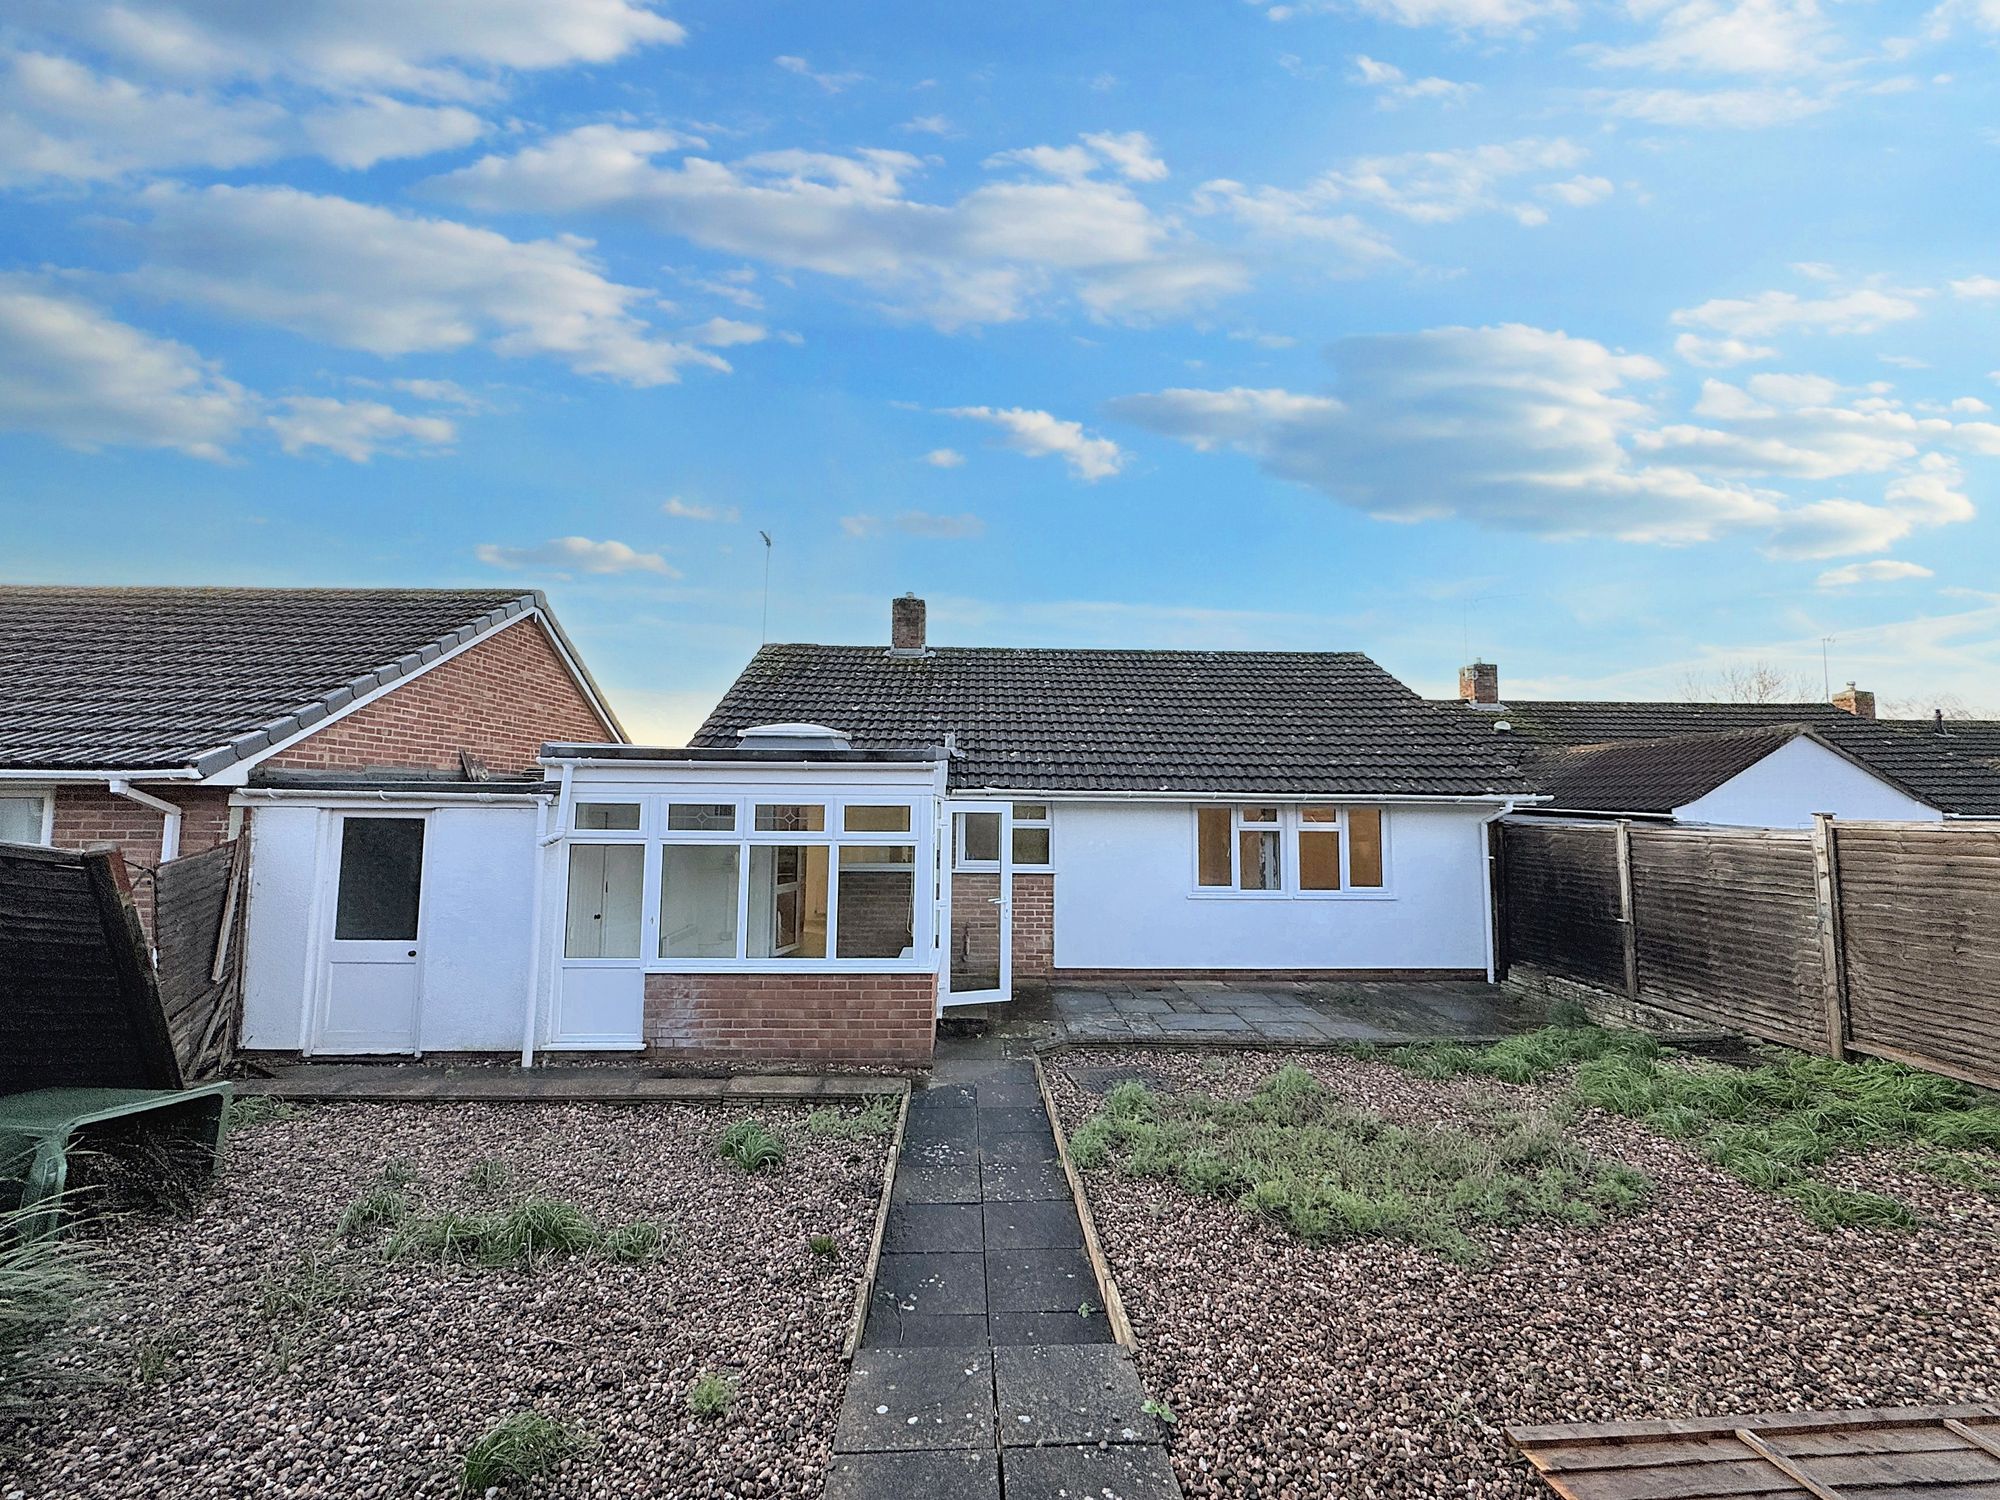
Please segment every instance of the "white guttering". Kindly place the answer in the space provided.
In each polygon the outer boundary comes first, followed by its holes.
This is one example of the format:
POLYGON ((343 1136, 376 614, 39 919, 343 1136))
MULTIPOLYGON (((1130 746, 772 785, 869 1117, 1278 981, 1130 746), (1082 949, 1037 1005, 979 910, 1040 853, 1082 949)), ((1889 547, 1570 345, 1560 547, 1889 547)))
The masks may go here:
POLYGON ((192 767, 183 766, 174 768, 112 771, 96 770, 34 769, 0 768, 0 780, 14 780, 36 782, 93 782, 104 783, 134 781, 200 781, 200 773, 192 767))
POLYGON ((1308 793, 1264 793, 1240 791, 1128 791, 1085 789, 1057 789, 958 788, 947 794, 953 799, 985 799, 1042 802, 1115 802, 1132 801, 1182 803, 1212 802, 1243 803, 1318 803, 1337 802, 1371 805, 1500 806, 1504 812, 1518 805, 1537 804, 1546 800, 1545 796, 1501 793, 1455 795, 1387 794, 1327 790, 1308 793))
POLYGON ((161 848, 161 863, 171 862, 179 856, 183 816, 183 809, 178 805, 135 788, 123 777, 113 777, 106 782, 108 791, 162 815, 161 848))
POLYGON ((889 761, 859 760, 774 761, 737 758, 713 760, 662 760, 637 757, 544 757, 537 763, 547 767, 633 770, 687 769, 751 771, 900 772, 934 764, 930 759, 921 758, 889 761))
POLYGON ((442 792, 411 789, 313 788, 258 788, 236 789, 229 798, 231 806, 267 801, 297 800, 315 804, 413 804, 445 807, 474 804, 528 806, 546 803, 551 793, 537 791, 489 792, 442 792))

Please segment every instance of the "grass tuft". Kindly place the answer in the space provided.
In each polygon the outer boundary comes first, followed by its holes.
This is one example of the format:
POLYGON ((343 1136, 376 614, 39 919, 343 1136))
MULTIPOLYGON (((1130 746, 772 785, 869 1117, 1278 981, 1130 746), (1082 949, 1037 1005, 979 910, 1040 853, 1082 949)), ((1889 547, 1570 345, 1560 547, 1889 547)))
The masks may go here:
POLYGON ((298 1117, 302 1110, 295 1102, 273 1095, 234 1095, 227 1106, 226 1131, 231 1133, 264 1125, 289 1121, 298 1117))
POLYGON ((807 1134, 816 1138, 850 1140, 889 1134, 895 1127, 900 1103, 894 1095, 874 1095, 862 1109, 816 1108, 809 1115, 805 1127, 807 1134))
POLYGON ((377 1185, 348 1205, 342 1212, 336 1226, 336 1235, 343 1239, 355 1238, 375 1229, 400 1223, 409 1213, 408 1197, 398 1188, 385 1182, 377 1185))
POLYGON ((262 1317, 270 1322, 313 1321, 332 1309, 352 1301, 360 1289, 317 1250, 309 1249, 298 1252, 285 1270, 262 1275, 257 1284, 257 1306, 262 1317))
POLYGON ((713 1418, 723 1416, 733 1404, 738 1393, 738 1384, 734 1379, 710 1372, 702 1374, 689 1386, 687 1394, 687 1407, 694 1415, 705 1418, 713 1418))
POLYGON ((781 1140, 758 1120, 752 1118, 739 1121, 728 1127, 719 1140, 717 1148, 719 1155, 751 1173, 774 1170, 783 1165, 785 1154, 781 1140))
POLYGON ((468 1448, 463 1459, 460 1480, 461 1493, 475 1495, 550 1473, 566 1460, 592 1447, 592 1441, 582 1429, 530 1411, 519 1411, 499 1420, 468 1448))
POLYGON ((808 1241, 809 1251, 815 1256, 829 1261, 838 1259, 840 1254, 838 1243, 833 1235, 826 1234, 815 1234, 808 1241))
POLYGON ((1801 1178, 1784 1187, 1782 1193, 1795 1202, 1810 1221, 1823 1228, 1914 1228, 1918 1220, 1908 1207, 1884 1195, 1841 1188, 1808 1178, 1801 1178))
POLYGON ((483 1196, 497 1196, 506 1192, 515 1182, 515 1170, 505 1159, 489 1156, 476 1161, 462 1174, 461 1183, 468 1191, 483 1196))
POLYGON ((36 1219, 45 1205, 37 1204, 34 1211, 19 1208, 0 1210, 0 1422, 30 1410, 39 1394, 79 1377, 64 1359, 95 1295, 94 1265, 101 1258, 96 1251, 54 1233, 36 1233, 36 1219))
POLYGON ((2000 1198, 2000 1173, 1990 1169, 1985 1161, 1966 1153, 1950 1151, 1935 1151, 1925 1155, 1918 1163, 1921 1170, 1942 1181, 1988 1196, 2000 1198))
POLYGON ((614 1227, 603 1234, 600 1247, 604 1256, 612 1261, 628 1264, 647 1264, 658 1258, 662 1251, 665 1235, 660 1225, 647 1221, 635 1221, 614 1227))
POLYGON ((482 1245, 493 1221, 454 1211, 408 1218, 399 1225, 385 1247, 383 1255, 392 1262, 411 1259, 462 1262, 483 1259, 482 1245))

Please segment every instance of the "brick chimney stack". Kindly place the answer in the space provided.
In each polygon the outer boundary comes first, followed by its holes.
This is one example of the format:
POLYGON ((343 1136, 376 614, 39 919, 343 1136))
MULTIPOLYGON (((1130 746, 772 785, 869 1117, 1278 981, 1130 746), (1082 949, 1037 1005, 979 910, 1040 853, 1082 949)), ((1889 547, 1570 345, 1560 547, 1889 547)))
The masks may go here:
POLYGON ((1858 690, 1854 682, 1849 681, 1844 687, 1833 694, 1831 699, 1832 705, 1857 717, 1871 720, 1876 718, 1876 697, 1872 691, 1858 690))
POLYGON ((1500 703, 1498 668, 1496 664, 1478 661, 1460 668, 1458 683, 1458 696, 1463 701, 1478 707, 1497 707, 1500 703))
POLYGON ((911 592, 892 600, 891 652, 898 655, 922 655, 926 648, 926 602, 911 592))

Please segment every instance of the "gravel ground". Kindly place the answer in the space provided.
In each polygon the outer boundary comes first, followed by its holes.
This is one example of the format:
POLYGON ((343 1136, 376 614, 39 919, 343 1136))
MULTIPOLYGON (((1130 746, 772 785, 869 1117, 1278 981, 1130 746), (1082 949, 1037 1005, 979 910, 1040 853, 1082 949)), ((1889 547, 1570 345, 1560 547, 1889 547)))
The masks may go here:
POLYGON ((452 1496, 462 1450, 499 1416, 526 1407, 585 1426, 599 1446, 529 1493, 553 1496, 818 1496, 846 1377, 840 1354, 876 1211, 887 1138, 823 1142, 804 1134, 805 1109, 758 1109, 790 1149, 781 1171, 753 1177, 715 1158, 712 1143, 736 1112, 679 1105, 329 1105, 244 1130, 232 1141, 226 1177, 188 1222, 141 1216, 117 1222, 105 1237, 117 1263, 108 1310, 93 1331, 93 1364, 118 1378, 62 1400, 0 1470, 0 1497, 58 1500, 148 1496, 452 1496), (383 1262, 378 1243, 341 1247, 332 1233, 341 1211, 398 1159, 414 1169, 416 1209, 486 1205, 459 1177, 486 1156, 508 1162, 518 1186, 486 1202, 529 1191, 578 1203, 602 1226, 647 1219, 667 1229, 665 1253, 637 1267, 588 1258, 549 1261, 535 1272, 383 1262), (308 1247, 363 1290, 315 1317, 274 1322, 259 1309, 260 1280, 285 1273, 308 1247), (685 1388, 705 1370, 738 1378, 741 1394, 725 1417, 700 1420, 686 1411, 685 1388), (834 1235, 841 1255, 831 1263, 808 1249, 813 1235, 834 1235))
MULTIPOLYGON (((1594 1150, 1645 1170, 1656 1188, 1648 1207, 1590 1231, 1542 1225, 1489 1233, 1492 1262, 1467 1268, 1393 1241, 1311 1248, 1250 1222, 1231 1205, 1103 1170, 1084 1174, 1094 1215, 1138 1341, 1143 1378, 1181 1419, 1169 1442, 1176 1470, 1189 1497, 1545 1496, 1538 1479, 1506 1449, 1500 1430, 1510 1424, 1689 1416, 1739 1411, 2000 1400, 2000 1205, 1916 1173, 1899 1152, 1822 1167, 1824 1179, 1899 1196, 1925 1220, 1916 1232, 1818 1230, 1781 1199, 1746 1187, 1676 1143, 1623 1119, 1588 1109, 1575 1130, 1594 1150)), ((1087 1118, 1098 1100, 1062 1070, 1121 1066, 1184 1086, 1241 1095, 1283 1062, 1302 1062, 1350 1101, 1406 1123, 1451 1123, 1467 1098, 1486 1090, 1528 1107, 1558 1095, 1559 1081, 1518 1087, 1484 1081, 1425 1082, 1384 1064, 1316 1053, 1198 1055, 1148 1049, 1052 1059, 1052 1084, 1067 1129, 1087 1118)))

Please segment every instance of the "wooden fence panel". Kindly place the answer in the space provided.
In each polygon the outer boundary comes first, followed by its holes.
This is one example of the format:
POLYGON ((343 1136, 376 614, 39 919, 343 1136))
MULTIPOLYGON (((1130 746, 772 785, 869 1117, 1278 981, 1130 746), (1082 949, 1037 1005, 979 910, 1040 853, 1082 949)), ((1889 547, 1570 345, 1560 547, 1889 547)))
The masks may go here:
POLYGON ((1827 1037, 1813 852, 1808 834, 1675 830, 1635 827, 1630 836, 1640 1002, 1690 1019, 1807 1050, 1825 1050, 1827 1037))
POLYGON ((1553 974, 1617 990, 1624 987, 1624 935, 1621 921, 1615 831, 1613 827, 1514 823, 1504 825, 1504 945, 1509 961, 1533 965, 1553 974))
POLYGON ((233 1055, 236 1017, 240 1009, 240 966, 244 845, 240 839, 159 866, 154 887, 154 933, 161 998, 177 1056, 189 1082, 220 1077, 233 1055))
POLYGON ((1843 950, 1846 962, 1849 1036, 1854 1049, 1896 1058, 2000 1088, 2000 829, 1959 824, 1839 824, 1835 825, 1843 950))

